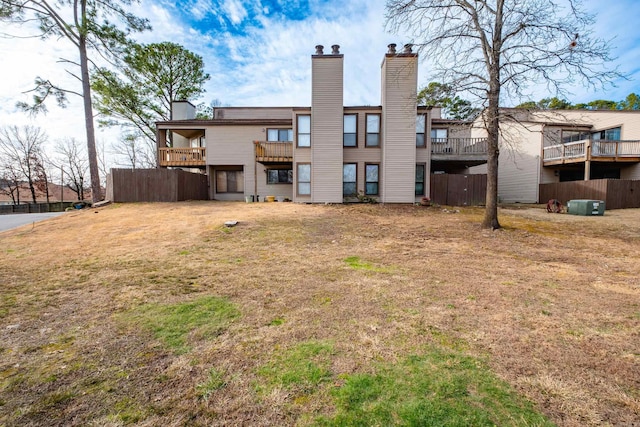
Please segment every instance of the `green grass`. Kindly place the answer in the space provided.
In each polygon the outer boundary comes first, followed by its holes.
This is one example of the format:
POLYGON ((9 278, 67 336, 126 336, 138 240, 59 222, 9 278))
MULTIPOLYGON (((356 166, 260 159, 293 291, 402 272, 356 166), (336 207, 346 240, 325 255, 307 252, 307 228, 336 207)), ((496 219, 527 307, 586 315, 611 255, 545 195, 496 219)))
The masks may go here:
POLYGON ((191 349, 187 342, 188 335, 193 333, 196 338, 203 339, 211 339, 222 333, 232 321, 240 316, 239 310, 231 303, 225 299, 209 296, 177 304, 146 304, 139 307, 132 313, 126 316, 130 320, 152 331, 157 339, 163 342, 177 354, 187 353, 191 349))
POLYGON ((360 270, 376 272, 387 272, 385 273, 393 272, 393 268, 375 266, 374 264, 362 260, 357 256, 351 256, 344 259, 344 262, 350 267, 356 270, 360 270))
POLYGON ((211 368, 209 371, 207 381, 198 385, 196 389, 198 396, 206 400, 216 391, 226 386, 226 382, 224 378, 223 374, 214 368, 211 368))
POLYGON ((495 377, 484 364, 473 358, 459 354, 435 350, 423 355, 409 357, 395 364, 379 365, 375 374, 355 374, 347 376, 343 385, 332 392, 337 410, 333 416, 316 418, 314 424, 325 426, 465 426, 553 426, 548 420, 533 409, 530 403, 517 396, 507 385, 495 377))
POLYGON ((329 380, 332 376, 330 368, 333 345, 327 342, 313 341, 307 341, 299 344, 287 350, 276 352, 272 361, 260 368, 258 372, 266 384, 266 387, 262 387, 263 391, 278 388, 283 388, 304 393, 311 393, 323 383, 329 380))

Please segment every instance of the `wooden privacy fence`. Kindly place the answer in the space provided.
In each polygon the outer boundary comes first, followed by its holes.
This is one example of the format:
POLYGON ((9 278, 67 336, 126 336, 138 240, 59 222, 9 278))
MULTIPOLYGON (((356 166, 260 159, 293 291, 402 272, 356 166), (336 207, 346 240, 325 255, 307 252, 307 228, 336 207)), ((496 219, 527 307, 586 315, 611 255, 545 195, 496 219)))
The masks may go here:
POLYGON ((174 202, 188 200, 209 200, 207 176, 203 174, 192 173, 176 169, 112 169, 107 178, 107 199, 113 202, 174 202))
POLYGON ((449 174, 432 174, 430 177, 430 195, 431 201, 442 205, 459 206, 471 206, 484 205, 486 198, 486 190, 487 178, 486 174, 471 174, 467 175, 449 174))
POLYGON ((601 200, 605 201, 605 209, 640 208, 640 180, 629 180, 601 179, 603 180, 576 181, 542 184, 539 187, 539 203, 545 203, 551 199, 559 199, 565 206, 567 201, 578 199, 601 200))

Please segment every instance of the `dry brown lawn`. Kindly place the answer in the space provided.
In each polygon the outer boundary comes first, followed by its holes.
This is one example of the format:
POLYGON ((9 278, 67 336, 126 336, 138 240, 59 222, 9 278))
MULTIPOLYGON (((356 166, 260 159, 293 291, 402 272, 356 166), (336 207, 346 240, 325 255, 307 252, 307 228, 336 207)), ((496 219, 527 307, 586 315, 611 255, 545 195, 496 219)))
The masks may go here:
POLYGON ((325 340, 334 343, 332 371, 338 375, 369 371, 375 362, 392 362, 427 345, 453 349, 486 360, 491 369, 559 426, 639 426, 640 420, 640 209, 607 211, 605 217, 583 217, 545 213, 541 208, 500 209, 501 230, 490 231, 479 228, 482 210, 382 205, 307 205, 287 203, 257 203, 190 202, 173 204, 127 204, 80 211, 0 234, 0 425, 294 425, 304 413, 331 413, 330 400, 319 398, 292 402, 286 390, 274 390, 260 397, 256 392, 257 369, 268 361, 273 350, 308 340, 325 340), (176 355, 145 329, 128 322, 126 315, 142 304, 182 302, 204 295, 224 296, 238 307, 242 315, 214 340, 190 336, 191 351, 176 355), (203 399, 197 391, 213 366, 227 378, 224 388, 203 399), (344 260, 355 256, 369 267, 353 269, 344 260), (222 226, 226 220, 240 221, 234 229, 222 226))

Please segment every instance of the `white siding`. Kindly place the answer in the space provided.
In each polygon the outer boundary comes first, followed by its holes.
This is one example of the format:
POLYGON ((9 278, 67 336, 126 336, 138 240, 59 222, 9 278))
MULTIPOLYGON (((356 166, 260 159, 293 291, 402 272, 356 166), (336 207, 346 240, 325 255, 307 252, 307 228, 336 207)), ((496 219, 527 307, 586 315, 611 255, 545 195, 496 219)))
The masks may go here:
POLYGON ((343 139, 343 59, 342 55, 313 55, 312 60, 312 107, 311 130, 311 198, 314 203, 342 203, 343 139))
POLYGON ((417 55, 399 55, 387 54, 382 65, 382 130, 383 134, 381 176, 381 201, 391 203, 412 203, 415 199, 415 175, 416 153, 415 135, 416 125, 417 55))

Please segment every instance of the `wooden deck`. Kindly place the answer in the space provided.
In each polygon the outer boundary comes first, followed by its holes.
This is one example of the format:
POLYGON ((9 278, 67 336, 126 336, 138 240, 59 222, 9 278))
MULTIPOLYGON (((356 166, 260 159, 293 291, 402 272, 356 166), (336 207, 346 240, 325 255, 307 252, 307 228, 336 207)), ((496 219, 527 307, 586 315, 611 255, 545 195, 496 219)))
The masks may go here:
POLYGON ((293 161, 293 142, 276 142, 254 141, 255 147, 255 157, 257 162, 264 163, 285 163, 293 161))
POLYGON ((164 167, 177 166, 186 167, 203 167, 206 163, 206 152, 204 147, 182 148, 170 148, 164 147, 158 149, 159 159, 159 166, 164 167))
POLYGON ((433 138, 431 141, 431 160, 441 162, 461 162, 468 166, 486 163, 488 156, 488 144, 486 138, 433 138))
POLYGON ((543 160, 545 166, 574 163, 581 163, 587 161, 610 162, 640 162, 640 141, 634 140, 610 141, 612 140, 583 140, 564 144, 559 144, 548 146, 543 148, 543 160))

